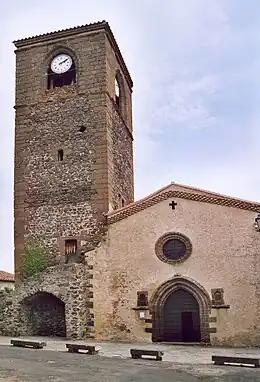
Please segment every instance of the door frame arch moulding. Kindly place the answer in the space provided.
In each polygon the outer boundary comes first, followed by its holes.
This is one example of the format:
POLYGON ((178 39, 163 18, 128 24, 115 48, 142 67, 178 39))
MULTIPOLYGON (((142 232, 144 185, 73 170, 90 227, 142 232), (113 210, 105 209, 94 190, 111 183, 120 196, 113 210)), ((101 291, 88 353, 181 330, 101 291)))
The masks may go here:
POLYGON ((177 290, 182 289, 188 292, 195 298, 198 303, 199 307, 201 342, 206 343, 210 343, 209 317, 211 310, 211 301, 209 296, 206 290, 198 283, 194 280, 190 278, 176 275, 159 286, 152 296, 149 303, 149 309, 152 316, 152 341, 155 342, 163 341, 164 331, 163 322, 164 306, 165 302, 169 296, 177 290))

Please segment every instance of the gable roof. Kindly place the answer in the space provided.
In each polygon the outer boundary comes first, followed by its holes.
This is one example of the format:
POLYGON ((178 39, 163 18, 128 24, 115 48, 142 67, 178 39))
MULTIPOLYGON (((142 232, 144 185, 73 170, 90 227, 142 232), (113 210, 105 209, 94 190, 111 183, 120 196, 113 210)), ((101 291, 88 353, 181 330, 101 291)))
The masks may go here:
POLYGON ((0 270, 0 281, 7 281, 14 282, 14 275, 8 272, 0 270))
POLYGON ((210 191, 176 183, 173 182, 149 195, 148 196, 117 210, 109 212, 107 215, 108 224, 112 224, 127 217, 132 215, 158 203, 169 198, 179 198, 191 200, 199 202, 214 204, 257 212, 260 212, 260 203, 245 200, 238 198, 228 196, 210 191))

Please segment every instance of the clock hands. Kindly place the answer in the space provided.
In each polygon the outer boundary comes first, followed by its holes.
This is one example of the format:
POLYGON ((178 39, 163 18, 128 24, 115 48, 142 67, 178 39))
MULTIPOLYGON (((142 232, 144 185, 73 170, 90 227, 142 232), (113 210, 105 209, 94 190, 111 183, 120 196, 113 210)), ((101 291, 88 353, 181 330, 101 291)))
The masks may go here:
POLYGON ((51 68, 54 73, 59 74, 67 72, 71 67, 73 63, 72 58, 69 56, 65 54, 64 54, 54 57, 51 63, 51 68))
POLYGON ((66 59, 59 63, 59 65, 60 65, 66 62, 67 60, 68 62, 68 58, 66 58, 66 59))

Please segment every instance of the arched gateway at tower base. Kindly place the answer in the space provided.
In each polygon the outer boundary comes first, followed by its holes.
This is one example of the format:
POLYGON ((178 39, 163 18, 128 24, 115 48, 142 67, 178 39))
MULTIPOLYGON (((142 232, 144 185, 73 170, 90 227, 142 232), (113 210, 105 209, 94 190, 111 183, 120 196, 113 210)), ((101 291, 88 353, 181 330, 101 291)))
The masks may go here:
POLYGON ((89 284, 89 275, 87 265, 79 264, 69 264, 67 265, 50 267, 41 273, 34 276, 17 286, 13 300, 16 330, 20 335, 31 336, 44 336, 74 338, 89 338, 92 332, 93 324, 91 320, 93 313, 91 308, 92 304, 91 290, 89 284))
POLYGON ((66 337, 66 328, 65 307, 65 303, 60 299, 50 293, 44 292, 39 292, 34 294, 23 299, 21 303, 22 310, 22 314, 25 326, 25 330, 29 335, 38 336, 49 336, 66 337))
POLYGON ((201 342, 210 343, 209 326, 209 318, 211 302, 206 290, 196 282, 186 277, 175 276, 161 285, 155 292, 152 297, 150 303, 150 309, 152 316, 152 338, 153 342, 201 342))

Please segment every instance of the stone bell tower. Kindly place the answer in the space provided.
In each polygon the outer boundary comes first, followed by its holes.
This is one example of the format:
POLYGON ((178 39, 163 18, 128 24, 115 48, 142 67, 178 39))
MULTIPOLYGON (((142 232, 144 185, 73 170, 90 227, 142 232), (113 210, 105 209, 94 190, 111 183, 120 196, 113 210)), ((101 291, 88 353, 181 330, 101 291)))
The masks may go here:
POLYGON ((14 42, 16 49, 15 152, 14 211, 15 273, 19 281, 21 258, 25 244, 31 238, 41 238, 56 262, 63 262, 68 253, 86 251, 98 244, 106 224, 105 214, 110 210, 119 208, 132 202, 134 197, 133 175, 132 128, 132 80, 107 21, 96 23, 19 40, 14 42))

